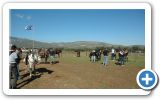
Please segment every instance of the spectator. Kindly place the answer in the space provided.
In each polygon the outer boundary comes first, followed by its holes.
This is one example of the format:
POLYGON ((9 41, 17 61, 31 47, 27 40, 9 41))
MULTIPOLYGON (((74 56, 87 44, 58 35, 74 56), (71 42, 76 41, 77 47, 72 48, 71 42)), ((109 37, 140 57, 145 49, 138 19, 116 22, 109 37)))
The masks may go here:
POLYGON ((91 56, 91 61, 94 62, 96 61, 96 54, 95 50, 93 50, 91 56))
POLYGON ((9 68, 10 66, 9 71, 9 88, 12 89, 16 89, 17 88, 16 84, 17 86, 17 81, 19 76, 18 73, 18 69, 17 65, 19 64, 20 60, 20 59, 17 54, 16 51, 17 47, 14 45, 12 45, 9 57, 9 66, 10 64, 9 68))
POLYGON ((104 58, 103 65, 106 67, 108 64, 108 50, 106 48, 103 52, 104 58))

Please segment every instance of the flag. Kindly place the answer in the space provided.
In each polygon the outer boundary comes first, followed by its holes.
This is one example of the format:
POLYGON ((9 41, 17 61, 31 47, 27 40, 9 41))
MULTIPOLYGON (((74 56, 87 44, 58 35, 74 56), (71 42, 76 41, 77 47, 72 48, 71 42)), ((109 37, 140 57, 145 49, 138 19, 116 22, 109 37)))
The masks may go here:
POLYGON ((33 26, 31 25, 27 25, 25 28, 25 30, 32 30, 33 28, 33 26))

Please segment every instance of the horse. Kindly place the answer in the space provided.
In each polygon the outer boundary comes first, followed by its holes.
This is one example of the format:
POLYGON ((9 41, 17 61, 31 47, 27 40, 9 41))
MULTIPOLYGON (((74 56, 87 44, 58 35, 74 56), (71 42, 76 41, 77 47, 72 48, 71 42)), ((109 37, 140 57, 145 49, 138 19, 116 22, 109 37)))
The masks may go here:
POLYGON ((28 56, 28 67, 30 75, 30 77, 32 77, 32 73, 35 71, 35 67, 37 63, 41 60, 39 56, 33 53, 30 53, 28 56))
POLYGON ((60 59, 60 53, 62 57, 62 50, 58 49, 57 49, 55 50, 55 54, 57 54, 60 59))
POLYGON ((128 62, 128 51, 125 51, 124 54, 124 61, 127 62, 128 62))
POLYGON ((42 58, 45 58, 45 62, 46 64, 49 56, 49 49, 40 49, 38 50, 38 54, 42 60, 42 58))
POLYGON ((78 58, 79 56, 80 58, 80 50, 76 50, 73 52, 76 52, 78 58))

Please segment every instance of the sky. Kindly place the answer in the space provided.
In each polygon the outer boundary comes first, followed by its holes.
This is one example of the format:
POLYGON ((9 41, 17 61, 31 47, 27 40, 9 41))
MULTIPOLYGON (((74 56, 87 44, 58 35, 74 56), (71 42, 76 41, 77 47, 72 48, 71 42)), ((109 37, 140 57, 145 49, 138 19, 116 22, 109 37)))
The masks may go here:
POLYGON ((38 41, 51 43, 52 42, 64 42, 85 41, 93 41, 104 42, 113 44, 126 45, 144 45, 145 43, 145 10, 143 9, 98 9, 47 9, 49 10, 43 9, 11 9, 10 12, 10 36, 24 38, 37 40, 38 41), (27 30, 24 28, 28 25, 30 25, 34 26, 32 30, 27 30))

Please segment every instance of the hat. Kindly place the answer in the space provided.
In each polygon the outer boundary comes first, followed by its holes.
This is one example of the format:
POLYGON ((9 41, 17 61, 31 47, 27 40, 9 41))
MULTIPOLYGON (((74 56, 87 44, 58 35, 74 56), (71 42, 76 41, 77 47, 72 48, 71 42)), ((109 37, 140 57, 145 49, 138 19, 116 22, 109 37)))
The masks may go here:
POLYGON ((11 48, 11 50, 15 50, 17 47, 14 45, 12 45, 11 48))

